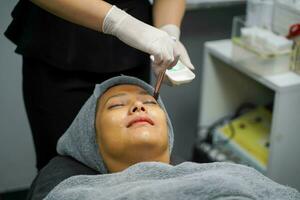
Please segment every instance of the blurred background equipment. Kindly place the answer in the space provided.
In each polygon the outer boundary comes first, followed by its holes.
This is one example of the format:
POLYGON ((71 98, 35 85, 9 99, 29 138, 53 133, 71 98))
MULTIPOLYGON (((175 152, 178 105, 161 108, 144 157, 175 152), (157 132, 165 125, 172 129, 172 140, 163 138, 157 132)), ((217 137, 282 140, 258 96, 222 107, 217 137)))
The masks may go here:
POLYGON ((252 26, 265 28, 270 30, 272 26, 273 5, 273 0, 249 0, 247 1, 246 18, 246 22, 247 26, 252 26))
POLYGON ((268 160, 269 144, 269 138, 271 123, 271 112, 264 107, 260 106, 253 110, 248 112, 219 128, 214 132, 213 145, 217 148, 222 152, 232 155, 238 159, 233 161, 251 166, 255 168, 263 173, 266 173, 267 164, 268 160), (228 141, 229 141, 225 143, 222 141, 228 141))
POLYGON ((269 151, 269 138, 272 114, 269 105, 268 109, 262 106, 257 107, 248 103, 240 106, 237 110, 234 115, 221 118, 214 123, 208 129, 207 136, 197 143, 194 152, 194 160, 198 162, 205 162, 224 161, 237 163, 251 166, 264 173, 266 173, 269 151))
POLYGON ((244 16, 236 16, 233 18, 232 37, 232 41, 236 44, 254 53, 263 58, 271 58, 280 56, 284 56, 288 55, 291 51, 293 42, 284 36, 276 34, 270 29, 266 28, 262 26, 252 26, 247 23, 244 16))
POLYGON ((280 35, 286 36, 288 33, 291 25, 295 24, 300 22, 300 0, 275 0, 274 3, 273 15, 272 20, 272 31, 280 35))

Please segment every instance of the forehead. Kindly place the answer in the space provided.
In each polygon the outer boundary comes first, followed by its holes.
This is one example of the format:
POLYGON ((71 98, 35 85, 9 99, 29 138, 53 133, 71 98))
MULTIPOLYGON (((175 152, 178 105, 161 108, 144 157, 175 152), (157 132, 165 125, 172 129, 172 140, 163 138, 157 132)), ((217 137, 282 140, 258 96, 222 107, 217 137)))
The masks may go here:
POLYGON ((114 86, 108 89, 101 97, 101 101, 104 101, 110 97, 117 94, 122 93, 138 94, 145 93, 143 94, 148 94, 150 95, 147 91, 140 87, 136 85, 124 84, 122 85, 120 85, 114 86))

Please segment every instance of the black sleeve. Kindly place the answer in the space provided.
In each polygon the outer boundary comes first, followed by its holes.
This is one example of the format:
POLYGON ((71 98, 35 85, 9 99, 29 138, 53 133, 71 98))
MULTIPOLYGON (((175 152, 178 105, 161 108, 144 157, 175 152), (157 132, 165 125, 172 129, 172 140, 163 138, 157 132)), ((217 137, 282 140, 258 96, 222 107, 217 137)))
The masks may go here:
POLYGON ((30 188, 27 198, 27 200, 41 200, 46 197, 51 190, 57 185, 64 180, 72 176, 77 175, 95 175, 100 173, 90 168, 70 157, 64 156, 57 156, 51 160, 38 174, 34 180, 30 188))

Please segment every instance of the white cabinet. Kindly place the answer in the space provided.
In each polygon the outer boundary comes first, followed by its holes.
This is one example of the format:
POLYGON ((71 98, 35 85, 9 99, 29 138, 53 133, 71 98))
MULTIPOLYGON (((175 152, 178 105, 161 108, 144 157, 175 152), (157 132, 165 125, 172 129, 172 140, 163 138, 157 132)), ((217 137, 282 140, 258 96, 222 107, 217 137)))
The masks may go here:
POLYGON ((220 118, 233 113, 237 107, 246 102, 251 102, 257 104, 265 104, 273 101, 273 108, 272 123, 271 127, 269 157, 266 175, 277 182, 288 185, 300 190, 300 85, 300 76, 288 70, 288 56, 283 56, 275 59, 262 59, 247 51, 232 44, 231 40, 221 40, 219 41, 206 42, 205 46, 202 79, 200 90, 199 115, 198 121, 199 133, 208 127, 215 121, 220 118))

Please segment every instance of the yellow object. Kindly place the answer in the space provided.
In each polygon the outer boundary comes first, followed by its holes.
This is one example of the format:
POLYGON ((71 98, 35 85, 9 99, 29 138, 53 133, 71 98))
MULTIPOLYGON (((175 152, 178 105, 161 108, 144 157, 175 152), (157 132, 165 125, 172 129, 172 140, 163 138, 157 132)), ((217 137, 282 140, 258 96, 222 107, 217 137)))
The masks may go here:
MULTIPOLYGON (((268 157, 269 135, 270 131, 272 113, 263 107, 258 107, 258 108, 243 115, 236 119, 231 122, 234 128, 235 133, 231 141, 242 148, 248 154, 262 165, 267 167, 268 157)), ((228 124, 220 129, 222 134, 227 138, 231 138, 232 132, 228 124)))

